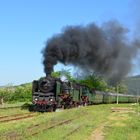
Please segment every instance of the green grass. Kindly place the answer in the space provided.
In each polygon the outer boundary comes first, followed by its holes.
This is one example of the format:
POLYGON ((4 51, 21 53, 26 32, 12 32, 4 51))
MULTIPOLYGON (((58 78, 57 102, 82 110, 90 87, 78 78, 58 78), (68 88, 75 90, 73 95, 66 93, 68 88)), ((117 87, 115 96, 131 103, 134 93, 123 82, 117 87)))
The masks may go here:
MULTIPOLYGON (((109 120, 110 126, 105 129, 105 140, 139 140, 140 138, 140 115, 137 111, 139 110, 137 109, 139 108, 135 107, 135 111, 137 112, 133 113, 126 113, 120 114, 114 113, 112 116, 112 118, 114 114, 114 118, 118 118, 119 119, 109 120)), ((139 109, 140 111, 140 106, 139 109)))
MULTIPOLYGON (((0 108, 13 107, 21 106, 25 104, 26 103, 28 102, 17 102, 15 103, 5 103, 2 105, 0 105, 0 108)), ((29 103, 31 103, 30 101, 29 103)))
MULTIPOLYGON (((70 118, 72 118, 76 116, 78 116, 78 118, 70 123, 70 124, 57 127, 56 128, 49 131, 46 131, 41 138, 45 140, 46 138, 52 140, 62 140, 64 137, 67 137, 67 139, 68 140, 74 140, 76 139, 81 140, 87 138, 89 135, 93 130, 95 128, 101 123, 104 122, 106 117, 103 115, 108 116, 108 112, 106 108, 103 106, 97 106, 95 107, 88 107, 76 109, 70 110, 68 110, 62 113, 61 117, 64 117, 69 118, 69 116, 71 116, 70 118), (76 132, 71 135, 67 136, 67 134, 68 134, 75 129, 77 128, 80 127, 76 132)), ((35 140, 40 138, 39 137, 43 134, 40 135, 37 135, 39 136, 35 138, 35 140)))
MULTIPOLYGON (((85 107, 76 108, 62 111, 51 113, 35 113, 35 115, 37 115, 32 118, 16 121, 4 123, 0 123, 0 139, 4 140, 5 139, 10 137, 11 133, 17 135, 16 139, 39 140, 63 140, 87 140, 96 128, 100 127, 103 124, 107 122, 108 126, 103 129, 105 137, 106 140, 138 140, 136 139, 140 137, 139 131, 140 133, 140 116, 138 117, 137 113, 116 114, 111 112, 111 107, 130 107, 132 105, 125 104, 124 106, 123 104, 119 105, 113 104, 115 105, 96 105, 85 107), (74 119, 66 124, 65 124, 52 128, 53 129, 43 130, 57 123, 65 120, 69 120, 70 119, 74 119), (34 128, 29 129, 27 128, 37 124, 39 124, 39 126, 35 126, 34 128), (35 132, 39 133, 34 136, 30 135, 33 133, 37 133, 35 132), (114 116, 116 118, 113 120, 114 116), (122 119, 117 119, 119 118, 124 118, 122 119)), ((0 116, 8 114, 12 114, 25 113, 29 111, 25 110, 20 110, 18 107, 17 109, 7 110, 3 110, 0 112, 0 116)), ((137 110, 136 106, 132 107, 136 110, 137 110)))

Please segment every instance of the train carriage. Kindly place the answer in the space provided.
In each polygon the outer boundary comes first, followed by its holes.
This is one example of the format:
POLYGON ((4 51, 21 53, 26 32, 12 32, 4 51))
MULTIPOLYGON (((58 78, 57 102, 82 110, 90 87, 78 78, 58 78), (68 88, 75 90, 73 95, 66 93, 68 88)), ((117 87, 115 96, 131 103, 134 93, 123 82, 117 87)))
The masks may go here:
POLYGON ((116 103, 117 97, 115 94, 111 93, 109 93, 105 92, 103 95, 103 103, 107 104, 112 103, 116 103))
POLYGON ((94 97, 95 95, 93 103, 96 104, 103 103, 103 98, 104 92, 99 91, 95 91, 94 95, 95 93, 94 97))
POLYGON ((129 95, 128 96, 128 103, 137 103, 140 98, 139 96, 129 95))

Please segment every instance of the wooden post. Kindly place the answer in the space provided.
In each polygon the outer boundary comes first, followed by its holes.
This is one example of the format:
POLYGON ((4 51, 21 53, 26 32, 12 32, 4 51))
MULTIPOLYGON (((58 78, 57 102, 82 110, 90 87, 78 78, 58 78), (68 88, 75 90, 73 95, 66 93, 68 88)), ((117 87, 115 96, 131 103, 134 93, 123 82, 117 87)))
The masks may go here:
POLYGON ((0 100, 0 105, 3 105, 4 101, 3 102, 3 97, 1 97, 0 100))
POLYGON ((138 97, 139 93, 138 86, 137 89, 137 111, 139 116, 139 95, 138 97))
POLYGON ((116 88, 117 92, 117 102, 116 102, 118 105, 118 84, 116 88))

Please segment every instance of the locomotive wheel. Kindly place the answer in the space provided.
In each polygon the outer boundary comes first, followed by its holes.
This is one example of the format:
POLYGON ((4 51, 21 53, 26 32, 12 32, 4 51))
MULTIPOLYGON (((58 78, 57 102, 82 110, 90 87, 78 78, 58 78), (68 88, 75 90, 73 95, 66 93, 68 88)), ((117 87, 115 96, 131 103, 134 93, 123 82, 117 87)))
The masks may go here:
POLYGON ((54 107, 53 106, 49 106, 49 109, 48 107, 47 111, 52 112, 54 111, 54 107))
POLYGON ((29 110, 30 112, 34 111, 34 106, 32 105, 29 106, 29 110))
POLYGON ((64 109, 70 109, 71 107, 72 106, 68 103, 65 103, 64 105, 64 109))
POLYGON ((32 112, 38 111, 37 108, 37 106, 32 104, 29 106, 29 111, 32 112))
POLYGON ((57 107, 55 104, 53 107, 53 111, 55 112, 57 107))

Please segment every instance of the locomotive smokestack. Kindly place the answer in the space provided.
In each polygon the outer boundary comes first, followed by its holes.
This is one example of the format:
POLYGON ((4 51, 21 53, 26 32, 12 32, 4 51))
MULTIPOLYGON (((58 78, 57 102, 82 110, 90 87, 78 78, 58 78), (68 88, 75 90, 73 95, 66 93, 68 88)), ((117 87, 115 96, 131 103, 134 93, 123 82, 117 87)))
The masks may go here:
POLYGON ((72 26, 66 27, 64 31, 63 32, 59 34, 54 36, 48 40, 46 46, 43 51, 44 61, 43 60, 44 66, 44 68, 46 75, 50 74, 53 70, 53 66, 57 64, 57 62, 60 62, 64 64, 71 64, 80 68, 86 71, 92 71, 98 73, 103 76, 111 82, 114 83, 119 81, 123 78, 130 72, 132 64, 132 60, 135 56, 137 52, 137 50, 140 45, 140 40, 135 40, 131 41, 127 39, 127 35, 128 29, 127 29, 123 27, 116 21, 110 21, 106 23, 105 23, 101 26, 97 26, 97 25, 93 23, 89 25, 85 26, 72 26))
POLYGON ((52 64, 48 63, 46 63, 46 77, 48 77, 52 74, 51 73, 53 70, 52 64))
POLYGON ((46 77, 50 77, 50 73, 46 73, 46 77))

